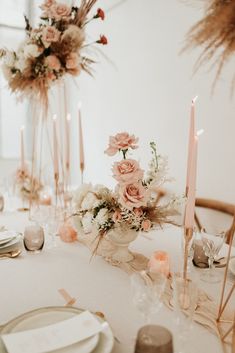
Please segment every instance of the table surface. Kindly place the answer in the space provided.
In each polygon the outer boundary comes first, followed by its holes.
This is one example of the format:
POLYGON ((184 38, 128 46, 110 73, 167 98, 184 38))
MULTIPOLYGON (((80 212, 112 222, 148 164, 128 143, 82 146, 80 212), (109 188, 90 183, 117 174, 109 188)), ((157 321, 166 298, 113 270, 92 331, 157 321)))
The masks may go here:
MULTIPOLYGON (((24 251, 18 258, 0 260, 0 276, 1 280, 0 303, 0 325, 23 313, 36 308, 55 305, 64 305, 64 300, 58 292, 59 288, 65 288, 72 296, 77 298, 76 306, 93 311, 100 311, 104 313, 120 343, 115 342, 113 353, 132 353, 134 349, 135 338, 138 330, 143 324, 143 319, 132 303, 129 276, 120 269, 112 266, 104 261, 101 257, 97 256, 91 260, 91 254, 88 249, 78 242, 72 243, 64 243, 57 236, 57 246, 52 249, 44 248, 40 254, 31 254, 24 251)), ((155 250, 166 250, 170 256, 172 269, 177 270, 182 259, 181 250, 181 229, 171 226, 166 226, 163 230, 153 231, 145 236, 141 235, 130 245, 130 249, 143 254, 149 257, 155 250)), ((190 333, 190 349, 188 353, 198 352, 203 353, 221 353, 222 349, 218 338, 203 327, 195 323, 190 333)), ((0 225, 22 232, 29 222, 27 213, 9 212, 0 213, 0 225)), ((164 326, 171 330, 174 335, 175 329, 174 312, 163 306, 153 319, 154 323, 164 326)), ((218 299, 221 292, 222 284, 206 284, 200 280, 199 286, 218 299)), ((223 269, 219 269, 222 278, 223 269)))

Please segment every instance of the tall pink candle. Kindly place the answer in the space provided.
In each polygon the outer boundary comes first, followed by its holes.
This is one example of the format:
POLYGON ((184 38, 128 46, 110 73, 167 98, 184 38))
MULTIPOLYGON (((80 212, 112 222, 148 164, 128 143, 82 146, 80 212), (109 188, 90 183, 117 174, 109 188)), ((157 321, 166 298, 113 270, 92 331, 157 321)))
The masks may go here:
POLYGON ((194 225, 194 219, 195 205, 196 189, 196 185, 197 165, 197 159, 198 141, 198 137, 194 135, 194 140, 191 164, 190 169, 191 167, 189 182, 189 187, 188 191, 186 207, 185 212, 185 228, 189 229, 193 229, 194 225))
POLYGON ((187 170, 186 183, 186 196, 188 195, 190 180, 190 176, 192 163, 194 145, 195 129, 195 103, 197 99, 197 95, 192 101, 191 107, 190 126, 189 133, 188 152, 187 170))
POLYGON ((57 127, 56 129, 57 118, 55 114, 53 117, 53 141, 54 159, 54 175, 57 176, 59 175, 59 170, 58 155, 58 151, 57 134, 57 127))
POLYGON ((21 169, 23 170, 25 165, 24 156, 24 127, 23 125, 20 129, 20 138, 21 154, 21 169))
POLYGON ((71 118, 70 114, 68 114, 66 120, 66 168, 69 169, 70 163, 70 124, 71 118))
POLYGON ((82 122, 81 119, 81 104, 79 104, 78 112, 79 126, 79 156, 80 168, 81 172, 83 172, 85 167, 84 151, 83 142, 82 122))

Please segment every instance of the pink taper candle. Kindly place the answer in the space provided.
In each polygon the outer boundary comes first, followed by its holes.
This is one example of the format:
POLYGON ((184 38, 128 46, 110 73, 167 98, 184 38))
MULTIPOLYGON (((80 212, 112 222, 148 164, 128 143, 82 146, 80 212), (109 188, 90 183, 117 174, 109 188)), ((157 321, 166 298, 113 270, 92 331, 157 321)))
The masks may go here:
POLYGON ((78 107, 78 111, 79 127, 79 156, 80 168, 82 175, 85 167, 84 153, 83 140, 82 124, 81 117, 81 102, 78 107))
POLYGON ((190 125, 189 134, 188 153, 187 169, 186 184, 186 196, 188 195, 190 179, 191 165, 193 164, 191 163, 193 156, 194 143, 195 131, 195 103, 197 99, 197 95, 192 101, 191 108, 190 125))
POLYGON ((58 177, 59 173, 58 153, 57 133, 56 122, 57 124, 57 118, 55 114, 53 117, 53 143, 54 161, 54 173, 55 177, 58 177))
POLYGON ((196 185, 197 165, 197 159, 198 141, 198 137, 194 135, 194 142, 192 152, 192 156, 190 168, 189 188, 188 191, 186 207, 185 212, 185 228, 188 229, 193 229, 194 227, 194 217, 195 205, 196 185))
POLYGON ((21 154, 21 169, 23 170, 25 165, 24 156, 24 126, 22 126, 20 130, 20 138, 21 154))
POLYGON ((70 124, 71 118, 70 114, 67 114, 66 121, 66 168, 69 169, 70 165, 70 124))

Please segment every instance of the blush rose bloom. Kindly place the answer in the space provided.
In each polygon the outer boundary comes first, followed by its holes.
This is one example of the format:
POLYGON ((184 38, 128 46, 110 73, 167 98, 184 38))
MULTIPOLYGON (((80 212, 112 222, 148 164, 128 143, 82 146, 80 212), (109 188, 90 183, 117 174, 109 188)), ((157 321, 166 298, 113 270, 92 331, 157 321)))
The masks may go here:
POLYGON ((40 6, 39 6, 41 10, 43 10, 44 11, 42 15, 43 19, 44 17, 46 18, 51 16, 51 11, 50 11, 52 6, 55 5, 56 1, 54 0, 45 0, 43 4, 40 6))
POLYGON ((113 172, 113 177, 120 183, 125 183, 136 182, 142 179, 144 173, 142 169, 140 169, 139 164, 136 160, 130 159, 124 159, 124 160, 114 163, 112 170, 113 172))
POLYGON ((143 231, 147 232, 151 229, 151 225, 152 225, 150 220, 146 219, 142 221, 141 226, 141 227, 143 231))
POLYGON ((63 19, 64 20, 68 19, 71 13, 71 7, 70 7, 65 4, 55 4, 51 7, 50 12, 50 13, 53 18, 58 21, 63 19))
POLYGON ((141 217, 143 214, 143 210, 140 208, 134 208, 134 210, 133 211, 136 217, 141 217))
POLYGON ((120 210, 115 210, 115 211, 112 217, 113 222, 115 222, 115 223, 121 220, 122 216, 120 210))
POLYGON ((124 151, 130 149, 128 148, 135 149, 139 146, 137 146, 138 138, 137 139, 134 135, 130 135, 126 132, 121 132, 123 133, 119 133, 114 136, 110 136, 109 141, 109 148, 104 152, 110 156, 112 156, 114 155, 120 150, 124 151))
POLYGON ((147 192, 146 190, 140 182, 135 182, 137 183, 127 184, 123 184, 119 186, 119 197, 120 195, 119 201, 122 206, 130 210, 133 210, 133 208, 138 208, 142 206, 145 206, 147 201, 147 192))
POLYGON ((66 68, 69 69, 76 69, 79 65, 79 57, 77 53, 72 52, 67 58, 66 61, 66 68))
POLYGON ((43 28, 42 33, 42 39, 43 43, 46 48, 49 47, 52 42, 57 42, 59 40, 60 36, 60 32, 54 27, 50 26, 47 26, 43 28))
POLYGON ((40 9, 45 10, 47 10, 51 8, 56 2, 55 0, 45 0, 44 2, 40 7, 40 9))
POLYGON ((46 65, 48 65, 49 68, 56 71, 59 71, 61 67, 61 64, 58 58, 54 55, 50 55, 46 57, 45 61, 46 65))

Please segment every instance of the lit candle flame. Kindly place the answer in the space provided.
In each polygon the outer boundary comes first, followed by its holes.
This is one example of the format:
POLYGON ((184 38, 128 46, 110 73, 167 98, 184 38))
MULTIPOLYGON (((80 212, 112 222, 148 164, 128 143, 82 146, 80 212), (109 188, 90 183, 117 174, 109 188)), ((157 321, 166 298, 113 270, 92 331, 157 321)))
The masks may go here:
POLYGON ((67 116, 67 121, 70 121, 71 119, 71 114, 68 113, 67 116))
POLYGON ((199 136, 203 134, 204 133, 204 129, 201 129, 197 131, 196 135, 199 136))
POLYGON ((53 120, 56 121, 57 119, 57 115, 55 113, 53 116, 53 120))

